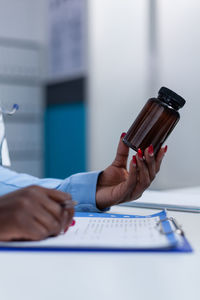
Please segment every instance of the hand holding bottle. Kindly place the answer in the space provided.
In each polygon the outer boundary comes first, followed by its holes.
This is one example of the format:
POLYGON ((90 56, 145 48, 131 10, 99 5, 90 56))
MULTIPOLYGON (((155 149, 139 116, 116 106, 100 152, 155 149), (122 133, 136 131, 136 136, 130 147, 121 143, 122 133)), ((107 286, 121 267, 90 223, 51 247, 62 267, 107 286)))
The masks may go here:
POLYGON ((129 172, 127 169, 127 163, 129 151, 129 147, 124 144, 123 139, 125 133, 121 137, 118 147, 116 156, 112 164, 107 168, 100 174, 97 186, 96 198, 97 208, 102 209, 125 202, 135 200, 141 197, 142 193, 148 188, 158 172, 159 172, 162 160, 167 150, 167 145, 163 149, 162 147, 155 158, 154 151, 152 145, 145 149, 143 154, 140 148, 137 154, 132 159, 129 166, 129 172))

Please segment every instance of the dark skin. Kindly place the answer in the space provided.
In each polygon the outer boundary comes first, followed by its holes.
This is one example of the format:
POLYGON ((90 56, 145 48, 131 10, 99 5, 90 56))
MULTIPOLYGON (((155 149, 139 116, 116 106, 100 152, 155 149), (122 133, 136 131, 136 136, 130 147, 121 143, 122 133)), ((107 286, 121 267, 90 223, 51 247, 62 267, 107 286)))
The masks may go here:
POLYGON ((50 236, 56 236, 69 227, 72 222, 74 211, 74 203, 71 199, 70 195, 62 192, 44 188, 37 186, 30 186, 8 194, 1 197, 0 202, 0 241, 27 240, 35 241, 44 239, 50 236))
MULTIPOLYGON (((30 240, 34 241, 44 239, 50 236, 55 236, 66 230, 72 222, 74 211, 74 203, 71 199, 70 195, 62 192, 44 188, 37 186, 32 186, 19 190, 1 197, 0 202, 0 241, 25 240, 30 240)), ((96 203, 98 208, 102 209, 125 202, 138 199, 149 186, 160 169, 161 163, 167 149, 162 147, 155 157, 151 147, 145 149, 144 153, 139 153, 131 160, 128 172, 127 167, 127 162, 129 153, 129 149, 123 142, 121 136, 116 156, 112 164, 101 173, 98 179, 96 194, 96 203)))
POLYGON ((129 172, 127 169, 127 162, 129 153, 129 149, 123 142, 121 136, 119 143, 116 156, 112 164, 101 173, 98 180, 96 195, 96 203, 98 208, 101 209, 122 203, 138 199, 149 186, 156 176, 160 169, 161 163, 167 149, 168 148, 161 148, 155 158, 154 154, 151 147, 144 150, 143 157, 137 153, 135 157, 131 161, 129 167, 129 172))

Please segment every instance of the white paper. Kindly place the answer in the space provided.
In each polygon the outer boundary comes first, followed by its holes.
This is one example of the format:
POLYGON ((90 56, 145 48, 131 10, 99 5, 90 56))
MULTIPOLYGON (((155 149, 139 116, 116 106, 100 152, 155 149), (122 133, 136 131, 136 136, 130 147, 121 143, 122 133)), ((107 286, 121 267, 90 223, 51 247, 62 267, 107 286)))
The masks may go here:
MULTIPOLYGON (((165 248, 170 246, 170 243, 166 236, 160 232, 157 222, 160 220, 158 216, 150 218, 131 218, 127 216, 127 218, 116 218, 77 217, 75 218, 76 224, 67 231, 67 233, 54 238, 49 238, 40 242, 18 242, 8 243, 8 246, 17 246, 22 247, 26 246, 33 247, 63 247, 91 248, 95 247, 100 248, 136 248, 134 249, 143 248, 165 248)), ((6 245, 6 243, 0 243, 0 245, 6 245)))

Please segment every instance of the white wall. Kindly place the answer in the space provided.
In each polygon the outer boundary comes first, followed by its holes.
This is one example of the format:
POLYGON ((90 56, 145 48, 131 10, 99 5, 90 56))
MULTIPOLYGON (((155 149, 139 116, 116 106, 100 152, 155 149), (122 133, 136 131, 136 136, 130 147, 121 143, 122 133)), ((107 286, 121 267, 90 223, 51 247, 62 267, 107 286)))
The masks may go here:
POLYGON ((47 20, 46 18, 47 14, 47 4, 48 0, 0 0, 0 37, 8 37, 13 38, 33 40, 42 43, 46 42, 47 20))
POLYGON ((132 122, 141 106, 147 98, 146 84, 147 64, 147 35, 146 31, 147 23, 147 8, 145 0, 129 0, 125 1, 119 0, 90 0, 89 5, 89 103, 89 155, 88 157, 90 169, 101 169, 106 166, 113 160, 119 138, 122 132, 127 130, 132 122))
POLYGON ((168 140, 169 150, 165 158, 161 172, 152 187, 157 188, 165 188, 198 185, 200 181, 200 163, 198 152, 200 145, 200 123, 199 112, 200 108, 199 95, 200 61, 200 21, 199 17, 200 5, 199 0, 164 0, 156 1, 158 10, 157 45, 158 53, 153 66, 159 76, 154 80, 150 90, 148 78, 150 70, 148 39, 149 30, 148 15, 148 5, 150 1, 140 0, 136 1, 108 0, 90 0, 89 35, 90 39, 89 48, 90 53, 89 58, 90 73, 89 90, 90 101, 89 116, 89 146, 90 152, 89 159, 90 169, 101 169, 106 166, 112 161, 121 132, 128 129, 135 117, 146 100, 151 96, 155 96, 159 88, 163 85, 167 86, 183 96, 187 101, 185 108, 181 110, 181 121, 168 140))
POLYGON ((43 79, 42 75, 45 74, 45 67, 44 54, 47 38, 47 8, 48 0, 0 0, 0 100, 3 107, 10 109, 13 103, 18 103, 21 109, 11 118, 5 118, 6 134, 11 157, 12 169, 21 172, 26 172, 38 176, 43 176, 43 143, 44 139, 43 132, 44 132, 43 125, 44 121, 43 116, 44 97, 43 88, 43 79), (27 43, 22 42, 25 41, 31 41, 39 47, 26 47, 27 43), (7 44, 6 39, 14 42, 7 44), (14 40, 23 41, 18 44, 14 40))
POLYGON ((200 4, 199 0, 160 0, 158 4, 159 17, 158 40, 160 54, 159 67, 160 79, 155 87, 155 91, 160 85, 165 85, 170 87, 179 93, 185 98, 187 102, 184 108, 180 111, 181 119, 175 130, 168 140, 169 150, 160 175, 157 179, 155 187, 168 187, 200 185, 200 161, 198 153, 200 148, 200 121, 199 114, 200 110, 199 91, 200 65, 200 20, 199 18, 200 4))
MULTIPOLYGON (((199 14, 200 4, 198 0, 154 0, 157 4, 158 9, 157 48, 157 59, 153 60, 153 70, 157 70, 158 74, 152 81, 153 85, 149 88, 149 77, 151 73, 149 57, 149 28, 148 13, 150 0, 88 0, 89 14, 89 79, 89 136, 88 157, 90 169, 104 169, 113 159, 121 132, 127 130, 143 105, 148 98, 157 94, 158 89, 163 85, 173 89, 188 100, 185 108, 181 110, 181 120, 177 127, 168 140, 169 150, 160 173, 152 188, 164 188, 200 184, 200 162, 198 158, 198 150, 200 146, 199 92, 200 60, 199 56, 200 50, 200 25, 199 14)), ((48 0, 0 0, 0 37, 6 37, 33 40, 46 46, 47 32, 47 6, 48 0)))

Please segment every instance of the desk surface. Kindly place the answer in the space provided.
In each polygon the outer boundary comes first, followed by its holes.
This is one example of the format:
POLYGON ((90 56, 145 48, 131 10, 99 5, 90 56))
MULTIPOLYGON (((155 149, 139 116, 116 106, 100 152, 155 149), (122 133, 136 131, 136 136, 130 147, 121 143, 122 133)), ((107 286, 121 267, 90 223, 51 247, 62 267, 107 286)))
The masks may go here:
MULTIPOLYGON (((141 300, 145 299, 178 300, 190 299, 194 300, 199 299, 200 295, 200 214, 196 213, 174 212, 169 212, 169 216, 174 216, 183 227, 184 231, 194 250, 192 254, 161 253, 86 253, 0 253, 0 299, 3 300, 37 300, 43 300, 90 299, 98 300, 111 299, 141 300)), ((150 214, 158 211, 154 210, 134 208, 118 207, 112 207, 112 213, 139 214, 150 214)))

